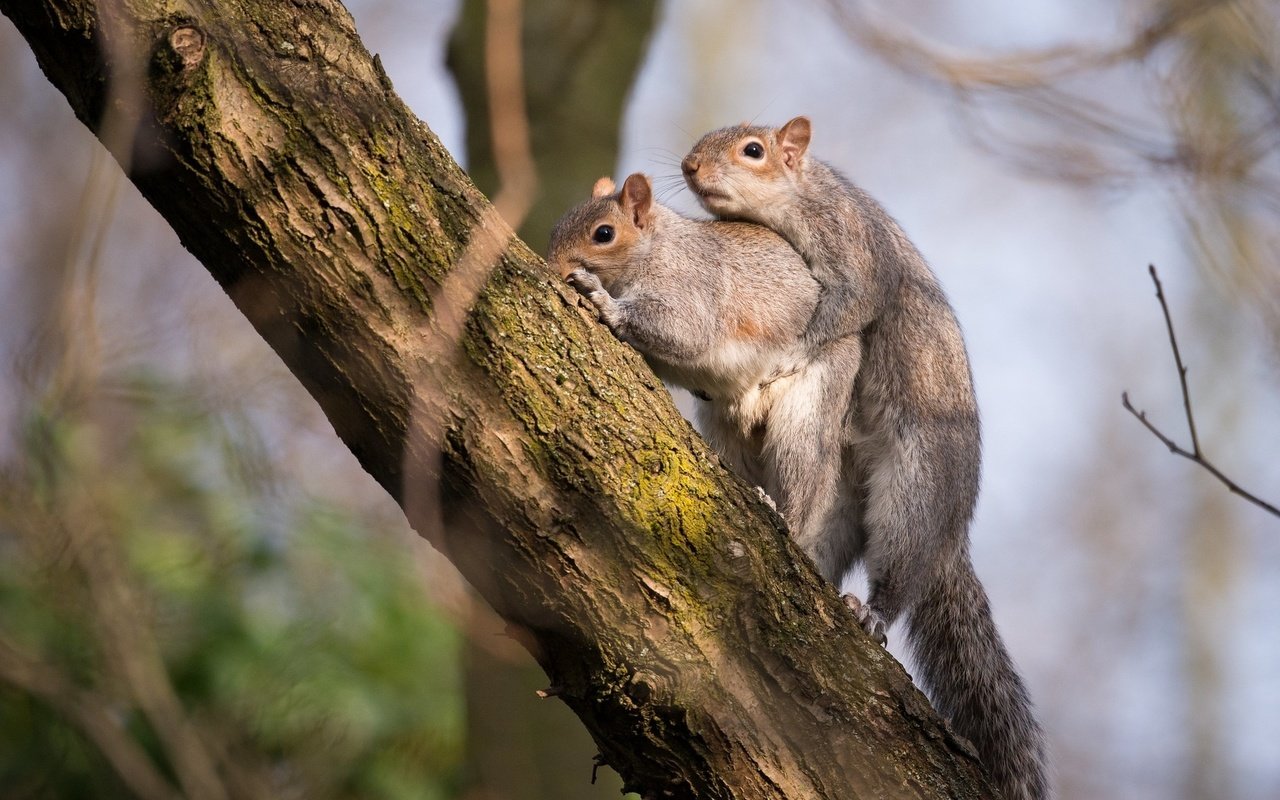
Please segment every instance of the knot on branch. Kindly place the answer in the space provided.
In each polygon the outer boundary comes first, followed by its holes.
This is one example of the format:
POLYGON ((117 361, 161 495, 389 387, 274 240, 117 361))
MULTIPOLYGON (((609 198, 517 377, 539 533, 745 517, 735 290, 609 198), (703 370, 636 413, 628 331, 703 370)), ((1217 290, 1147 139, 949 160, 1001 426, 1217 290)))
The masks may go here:
POLYGON ((181 93, 186 90, 191 73, 204 62, 208 38, 202 27, 189 17, 178 17, 165 20, 152 30, 153 39, 150 70, 153 91, 159 90, 163 93, 181 93))
POLYGON ((204 58, 206 36, 201 29, 193 25, 180 25, 170 32, 168 41, 173 53, 177 55, 184 70, 189 69, 199 64, 204 58))
POLYGON ((647 704, 656 693, 665 689, 662 687, 663 681, 660 677, 652 673, 641 670, 634 673, 627 687, 627 694, 638 704, 647 704))

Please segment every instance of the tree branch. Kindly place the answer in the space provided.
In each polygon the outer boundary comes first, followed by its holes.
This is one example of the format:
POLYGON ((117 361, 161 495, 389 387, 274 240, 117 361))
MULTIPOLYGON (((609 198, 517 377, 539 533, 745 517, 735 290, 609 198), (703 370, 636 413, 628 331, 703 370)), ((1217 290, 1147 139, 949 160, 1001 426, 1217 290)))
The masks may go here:
POLYGON ((1198 439, 1186 377, 1187 368, 1182 361, 1171 316, 1155 265, 1149 265, 1149 273, 1155 285, 1156 294, 1164 316, 1179 378, 1186 418, 1192 444, 1191 451, 1185 450, 1147 419, 1145 411, 1139 411, 1131 404, 1127 391, 1122 393, 1122 406, 1132 414, 1173 453, 1190 460, 1202 467, 1224 484, 1230 491, 1276 516, 1280 516, 1280 509, 1243 489, 1204 457, 1198 439))
POLYGON ((426 127, 409 112, 335 0, 288 4, 217 0, 188 5, 178 0, 0 0, 0 7, 29 42, 44 72, 87 126, 99 133, 104 110, 128 97, 139 103, 137 135, 110 148, 131 179, 314 397, 364 468, 401 503, 411 523, 441 549, 520 636, 629 788, 656 798, 975 798, 992 796, 970 747, 952 736, 894 660, 866 638, 832 587, 823 584, 752 489, 723 471, 637 355, 612 339, 499 218, 426 127), (496 263, 462 324, 457 357, 443 358, 431 343, 444 329, 450 276, 478 250, 496 263), (138 91, 107 95, 122 63, 131 54, 138 91), (445 525, 432 526, 437 482, 445 525))

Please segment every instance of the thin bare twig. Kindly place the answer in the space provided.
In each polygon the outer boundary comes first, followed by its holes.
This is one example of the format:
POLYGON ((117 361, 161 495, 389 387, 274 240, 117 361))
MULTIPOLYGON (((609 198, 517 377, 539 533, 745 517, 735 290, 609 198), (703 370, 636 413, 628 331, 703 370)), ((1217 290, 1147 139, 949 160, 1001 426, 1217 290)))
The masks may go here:
POLYGON ((1200 458, 1202 454, 1195 425, 1186 377, 1187 373, 1187 368, 1182 361, 1170 313, 1157 270, 1152 263, 1149 267, 1149 273, 1155 285, 1157 299, 1161 306, 1170 340, 1171 346, 1179 376, 1185 411, 1193 447, 1192 451, 1195 457, 1200 458))
POLYGON ((1233 493, 1251 502, 1275 516, 1280 517, 1280 509, 1243 489, 1204 457, 1199 442, 1186 378, 1187 369, 1182 360, 1171 316, 1155 265, 1149 265, 1149 272, 1155 285, 1157 298, 1164 314, 1170 341, 1178 372, 1186 417, 1193 448, 1189 452, 1160 431, 1146 416, 1145 411, 1139 411, 1131 404, 1127 391, 1122 393, 1122 406, 1132 414, 1173 453, 1192 461, 1205 469, 1218 479, 1233 493))

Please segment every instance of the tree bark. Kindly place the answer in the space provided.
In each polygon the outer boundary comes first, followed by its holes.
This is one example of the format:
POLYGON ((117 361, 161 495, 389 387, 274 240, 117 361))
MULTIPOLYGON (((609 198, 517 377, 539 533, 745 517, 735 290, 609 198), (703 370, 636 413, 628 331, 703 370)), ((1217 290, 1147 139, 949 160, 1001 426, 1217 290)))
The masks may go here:
POLYGON ((897 663, 863 635, 831 586, 823 584, 752 490, 721 468, 635 353, 612 340, 526 246, 492 218, 487 201, 394 93, 378 61, 362 47, 348 13, 334 0, 259 3, 252 0, 119 0, 0 0, 0 7, 27 39, 48 78, 127 169, 130 178, 308 389, 365 469, 401 503, 414 526, 441 548, 515 630, 549 676, 554 691, 584 722, 608 763, 645 797, 729 798, 990 797, 972 750, 949 733, 897 663), (432 345, 451 333, 451 282, 467 247, 488 242, 502 255, 466 319, 455 353, 432 345), (447 525, 436 525, 432 488, 437 478, 447 525))

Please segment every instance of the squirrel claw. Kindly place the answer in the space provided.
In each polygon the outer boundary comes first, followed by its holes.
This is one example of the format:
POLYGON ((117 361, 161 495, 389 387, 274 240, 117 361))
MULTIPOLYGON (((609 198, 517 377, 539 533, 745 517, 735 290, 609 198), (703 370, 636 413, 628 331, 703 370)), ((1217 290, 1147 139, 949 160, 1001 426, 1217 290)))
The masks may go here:
POLYGON ((795 375, 803 369, 805 365, 800 365, 779 369, 766 378, 760 383, 758 388, 764 389, 776 381, 795 375))
POLYGON ((853 612, 860 625, 871 637, 876 643, 883 647, 887 646, 887 627, 881 615, 862 602, 854 594, 844 594, 843 598, 844 602, 853 612))
POLYGON ((579 268, 569 274, 566 279, 575 289, 585 296, 590 296, 591 293, 602 288, 601 283, 598 276, 585 269, 579 268))

